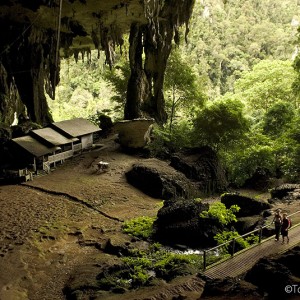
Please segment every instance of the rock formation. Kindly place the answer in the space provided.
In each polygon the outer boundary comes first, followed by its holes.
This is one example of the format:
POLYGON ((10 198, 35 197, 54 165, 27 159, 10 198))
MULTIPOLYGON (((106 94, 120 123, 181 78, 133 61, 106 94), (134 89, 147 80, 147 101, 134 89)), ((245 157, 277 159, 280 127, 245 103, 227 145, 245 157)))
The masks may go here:
POLYGON ((43 125, 52 121, 48 108, 44 90, 54 99, 55 95, 55 88, 59 81, 59 72, 60 58, 73 55, 76 60, 81 56, 89 59, 91 49, 96 49, 105 53, 107 63, 112 67, 114 63, 114 52, 117 46, 121 48, 124 42, 123 34, 130 32, 129 40, 130 44, 129 55, 131 74, 128 84, 127 101, 125 109, 125 119, 139 118, 143 115, 149 115, 159 122, 163 122, 167 119, 164 107, 163 86, 164 74, 168 57, 170 53, 172 41, 179 42, 179 28, 183 23, 187 26, 195 0, 174 1, 148 0, 132 0, 128 1, 112 0, 101 1, 95 0, 33 1, 17 0, 3 0, 0 5, 0 23, 1 27, 0 38, 0 122, 8 125, 12 124, 14 112, 18 114, 27 114, 31 121, 43 125))
POLYGON ((221 202, 225 204, 226 208, 228 208, 232 205, 238 205, 241 209, 236 214, 237 217, 244 217, 256 215, 261 214, 263 211, 271 208, 271 204, 249 197, 233 193, 226 193, 221 196, 221 202))
POLYGON ((154 119, 134 119, 132 120, 126 120, 120 121, 115 124, 114 123, 113 132, 118 134, 119 143, 123 147, 127 149, 138 149, 142 148, 146 145, 148 141, 148 137, 150 129, 149 127, 154 123, 154 119))
POLYGON ((177 170, 185 174, 187 178, 196 181, 201 191, 206 194, 210 194, 218 192, 223 192, 227 189, 228 183, 225 175, 225 171, 222 166, 215 152, 209 147, 205 145, 205 147, 189 149, 180 153, 173 155, 171 159, 171 166, 177 170))
POLYGON ((167 200, 168 199, 173 199, 179 197, 188 198, 198 193, 199 196, 200 190, 197 190, 197 186, 191 182, 181 173, 168 166, 167 162, 160 161, 156 159, 149 159, 148 161, 141 164, 137 164, 133 165, 132 169, 126 173, 126 177, 128 182, 148 195, 155 198, 167 200))
POLYGON ((296 290, 285 290, 286 286, 291 286, 295 285, 299 288, 300 276, 299 268, 298 268, 300 261, 299 250, 300 252, 300 247, 296 245, 296 247, 292 249, 281 255, 277 255, 263 258, 256 263, 251 270, 246 273, 245 280, 257 286, 259 289, 267 294, 270 299, 280 298, 287 299, 290 297, 296 300, 299 294, 296 290))
POLYGON ((175 245, 186 245, 190 247, 205 247, 217 244, 213 237, 221 231, 222 227, 216 219, 208 218, 201 218, 200 215, 202 211, 207 211, 209 207, 208 204, 202 203, 192 199, 178 199, 172 200, 164 201, 164 206, 158 211, 157 218, 154 224, 155 230, 155 239, 156 239, 166 244, 175 245))
POLYGON ((295 200, 300 199, 300 184, 283 184, 272 189, 271 192, 271 196, 273 200, 276 199, 287 201, 288 200, 295 200))

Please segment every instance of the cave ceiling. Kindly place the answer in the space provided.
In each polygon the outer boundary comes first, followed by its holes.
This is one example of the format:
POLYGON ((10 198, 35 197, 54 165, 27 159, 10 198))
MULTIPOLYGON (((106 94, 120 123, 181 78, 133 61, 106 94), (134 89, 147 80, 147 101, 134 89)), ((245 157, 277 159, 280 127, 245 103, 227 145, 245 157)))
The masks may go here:
POLYGON ((45 92, 55 100, 55 88, 59 81, 60 58, 73 56, 78 60, 78 53, 89 54, 92 49, 105 52, 106 63, 113 67, 115 49, 122 46, 124 33, 129 33, 129 60, 131 73, 128 83, 126 100, 123 117, 131 119, 146 115, 154 118, 163 123, 166 119, 164 104, 163 88, 164 74, 173 39, 178 44, 180 26, 184 24, 188 30, 188 22, 191 15, 195 0, 60 0, 0 0, 0 123, 11 124, 14 118, 14 114, 25 114, 31 121, 44 125, 52 121, 47 102, 45 92))
POLYGON ((95 37, 100 36, 99 31, 102 27, 114 33, 116 39, 121 38, 121 34, 128 32, 132 23, 136 22, 143 23, 147 23, 144 1, 136 0, 129 0, 125 1, 115 0, 63 0, 62 2, 49 0, 3 0, 0 4, 0 19, 5 22, 28 24, 28 26, 33 26, 42 30, 50 30, 57 31, 59 26, 60 5, 61 3, 61 24, 60 29, 61 33, 71 37, 70 49, 90 48, 95 49, 95 37))

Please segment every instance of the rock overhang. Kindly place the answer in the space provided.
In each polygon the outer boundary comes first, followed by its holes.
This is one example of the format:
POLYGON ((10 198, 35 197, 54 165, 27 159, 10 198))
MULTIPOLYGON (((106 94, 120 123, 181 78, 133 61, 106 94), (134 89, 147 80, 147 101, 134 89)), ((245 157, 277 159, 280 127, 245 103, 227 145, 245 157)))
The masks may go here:
MULTIPOLYGON (((58 21, 60 10, 60 2, 61 4, 61 25, 60 29, 61 33, 71 35, 73 39, 72 41, 71 48, 87 48, 85 47, 95 48, 95 36, 101 28, 105 28, 110 31, 119 36, 124 33, 128 32, 132 23, 137 22, 142 23, 147 23, 144 1, 136 0, 127 1, 113 0, 106 1, 92 0, 74 0, 40 1, 7 0, 1 1, 0 8, 0 20, 7 22, 18 23, 36 27, 41 30, 49 30, 58 31, 58 21)), ((120 37, 116 37, 116 41, 120 37)))

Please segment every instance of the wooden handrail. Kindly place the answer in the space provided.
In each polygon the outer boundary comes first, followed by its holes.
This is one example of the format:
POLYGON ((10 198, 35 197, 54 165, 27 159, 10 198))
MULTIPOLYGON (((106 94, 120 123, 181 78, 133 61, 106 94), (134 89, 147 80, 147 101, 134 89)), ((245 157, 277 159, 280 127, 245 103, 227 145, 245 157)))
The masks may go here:
MULTIPOLYGON (((207 264, 207 253, 213 251, 230 244, 235 242, 237 239, 242 238, 246 236, 250 235, 259 231, 261 236, 262 231, 265 228, 269 227, 274 223, 272 222, 268 224, 260 227, 249 232, 234 238, 228 241, 214 247, 204 250, 203 257, 203 268, 205 271, 207 264)), ((287 217, 290 217, 296 214, 300 213, 300 211, 297 211, 293 213, 288 215, 287 217)), ((233 249, 231 257, 235 254, 234 249, 233 249)), ((259 240, 258 245, 262 241, 260 236, 259 240)), ((242 250, 235 252, 237 253, 245 249, 242 249, 242 250)), ((226 258, 229 259, 230 257, 226 258)))

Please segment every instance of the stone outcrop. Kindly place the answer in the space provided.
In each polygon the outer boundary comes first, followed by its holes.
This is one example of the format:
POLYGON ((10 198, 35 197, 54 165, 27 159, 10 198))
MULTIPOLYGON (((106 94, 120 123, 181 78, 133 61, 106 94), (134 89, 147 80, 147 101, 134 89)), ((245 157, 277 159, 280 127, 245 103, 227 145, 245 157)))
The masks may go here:
POLYGON ((237 217, 243 217, 257 215, 262 213, 263 211, 271 208, 271 204, 255 199, 249 197, 234 193, 226 193, 221 196, 221 202, 225 204, 226 208, 230 208, 230 206, 234 205, 238 205, 241 209, 236 214, 237 217))
POLYGON ((142 163, 133 165, 132 169, 126 173, 126 178, 129 183, 142 191, 146 194, 152 197, 166 200, 167 199, 173 199, 179 197, 189 198, 190 196, 199 194, 200 193, 197 189, 197 187, 194 183, 189 181, 182 173, 178 172, 172 168, 165 162, 155 159, 150 159, 146 162, 142 163))
POLYGON ((258 287, 248 282, 235 278, 215 279, 211 279, 207 277, 200 275, 200 276, 205 282, 205 287, 201 299, 242 299, 261 300, 262 296, 260 292, 258 287))
POLYGON ((287 200, 293 200, 300 199, 300 184, 285 184, 281 185, 272 189, 271 191, 271 195, 272 199, 287 200))
POLYGON ((296 292, 289 291, 290 293, 286 292, 285 288, 289 285, 291 286, 296 285, 299 287, 300 279, 300 273, 299 269, 300 261, 300 247, 298 246, 283 254, 264 258, 260 259, 253 267, 252 269, 247 272, 245 276, 245 280, 255 285, 262 291, 268 295, 269 299, 288 299, 290 295, 290 298, 296 299, 300 295, 296 292))
POLYGON ((118 134, 118 141, 123 148, 130 149, 140 149, 146 146, 149 141, 149 137, 152 126, 154 119, 134 119, 132 120, 125 120, 115 123, 113 127, 113 132, 118 134))
POLYGON ((180 244, 186 245, 192 247, 202 247, 214 245, 216 241, 212 238, 221 230, 220 224, 215 219, 203 218, 200 217, 200 213, 208 209, 208 205, 194 200, 179 199, 166 201, 165 200, 163 208, 158 211, 157 218, 154 224, 155 230, 155 238, 160 241, 163 241, 164 243, 173 245, 180 244))
POLYGON ((223 192, 227 189, 228 183, 226 179, 225 172, 215 152, 211 148, 207 147, 201 147, 187 150, 176 154, 172 156, 171 161, 171 166, 185 174, 187 178, 197 181, 200 190, 207 194, 218 192, 223 192))
POLYGON ((286 253, 269 256, 261 259, 247 272, 242 277, 238 278, 212 279, 202 275, 198 275, 205 281, 205 287, 201 297, 201 299, 249 299, 253 300, 268 299, 299 299, 299 294, 298 290, 300 281, 300 271, 299 267, 300 263, 300 246, 297 246, 292 249, 287 251, 286 253), (286 289, 287 287, 291 289, 286 289))
POLYGON ((272 184, 272 179, 271 181, 272 175, 270 171, 266 169, 258 168, 252 176, 246 180, 243 186, 244 188, 248 188, 253 189, 260 191, 266 191, 270 188, 272 184))
POLYGON ((238 218, 238 220, 234 225, 235 229, 241 234, 244 234, 249 232, 257 228, 257 226, 262 225, 263 225, 264 218, 260 215, 253 215, 255 216, 251 216, 238 218))

